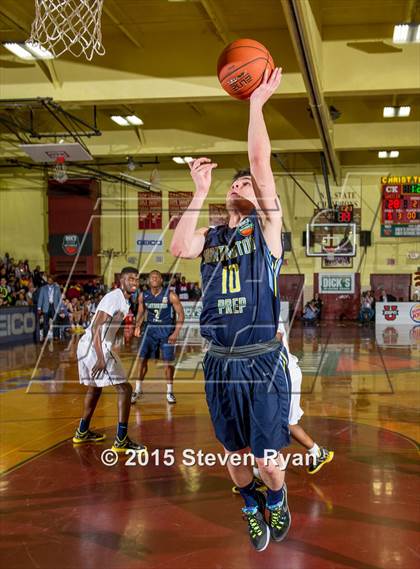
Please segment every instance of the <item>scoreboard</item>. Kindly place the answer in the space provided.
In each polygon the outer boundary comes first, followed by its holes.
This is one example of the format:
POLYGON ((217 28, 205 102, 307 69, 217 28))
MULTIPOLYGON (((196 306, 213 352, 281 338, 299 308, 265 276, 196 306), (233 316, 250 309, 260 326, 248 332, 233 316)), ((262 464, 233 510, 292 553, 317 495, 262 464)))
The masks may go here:
POLYGON ((390 176, 381 178, 382 187, 381 188, 381 237, 415 237, 420 236, 420 176, 390 176))

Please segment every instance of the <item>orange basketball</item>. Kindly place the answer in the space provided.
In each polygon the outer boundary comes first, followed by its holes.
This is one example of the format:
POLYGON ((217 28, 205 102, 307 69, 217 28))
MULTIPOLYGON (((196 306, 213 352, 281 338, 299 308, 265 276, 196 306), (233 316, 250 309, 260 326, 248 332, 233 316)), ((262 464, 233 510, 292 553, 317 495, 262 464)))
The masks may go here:
POLYGON ((264 71, 269 68, 270 72, 274 69, 274 62, 269 52, 265 46, 255 40, 249 39, 239 39, 228 45, 221 54, 218 61, 217 72, 220 83, 224 90, 233 97, 239 99, 248 99, 252 93, 260 84, 263 78, 264 71))

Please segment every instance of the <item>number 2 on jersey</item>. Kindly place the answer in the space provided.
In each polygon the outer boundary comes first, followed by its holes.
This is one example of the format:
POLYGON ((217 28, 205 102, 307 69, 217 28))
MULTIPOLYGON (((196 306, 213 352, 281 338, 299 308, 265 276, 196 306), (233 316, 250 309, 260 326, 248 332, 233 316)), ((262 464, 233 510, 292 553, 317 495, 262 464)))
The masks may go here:
POLYGON ((239 273, 239 264, 231 264, 222 268, 222 294, 233 293, 239 292, 241 289, 239 273))

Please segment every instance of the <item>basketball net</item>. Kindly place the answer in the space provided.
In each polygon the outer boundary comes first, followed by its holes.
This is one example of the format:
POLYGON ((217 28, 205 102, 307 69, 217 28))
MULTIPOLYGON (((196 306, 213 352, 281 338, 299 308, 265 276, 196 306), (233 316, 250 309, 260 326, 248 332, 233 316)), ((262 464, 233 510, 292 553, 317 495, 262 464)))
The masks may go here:
POLYGON ((323 246, 323 250, 325 251, 327 260, 332 261, 334 260, 337 252, 336 248, 332 246, 323 246))
POLYGON ((62 155, 60 155, 56 157, 55 162, 53 178, 58 182, 61 184, 65 183, 68 179, 67 171, 65 163, 65 157, 62 155))
POLYGON ((35 17, 31 29, 31 35, 28 41, 50 51, 56 58, 67 51, 79 58, 82 54, 89 60, 93 59, 94 54, 105 55, 105 50, 102 44, 101 23, 103 0, 35 0, 35 17))

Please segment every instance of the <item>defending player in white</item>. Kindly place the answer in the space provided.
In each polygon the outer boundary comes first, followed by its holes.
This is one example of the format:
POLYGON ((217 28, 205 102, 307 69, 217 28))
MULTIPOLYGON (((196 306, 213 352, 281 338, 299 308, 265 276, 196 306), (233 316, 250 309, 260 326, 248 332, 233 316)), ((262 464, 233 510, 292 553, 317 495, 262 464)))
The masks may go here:
POLYGON ((89 387, 84 402, 84 411, 78 427, 73 438, 73 443, 77 444, 99 442, 105 439, 105 435, 89 429, 90 422, 104 387, 113 386, 118 392, 118 424, 116 436, 112 449, 117 452, 125 452, 126 450, 145 451, 146 447, 131 440, 127 434, 132 388, 121 362, 117 355, 111 350, 117 332, 129 311, 129 297, 138 287, 138 270, 129 266, 121 270, 120 283, 120 288, 113 290, 105 295, 98 306, 94 317, 86 332, 79 342, 77 352, 80 383, 89 387))

